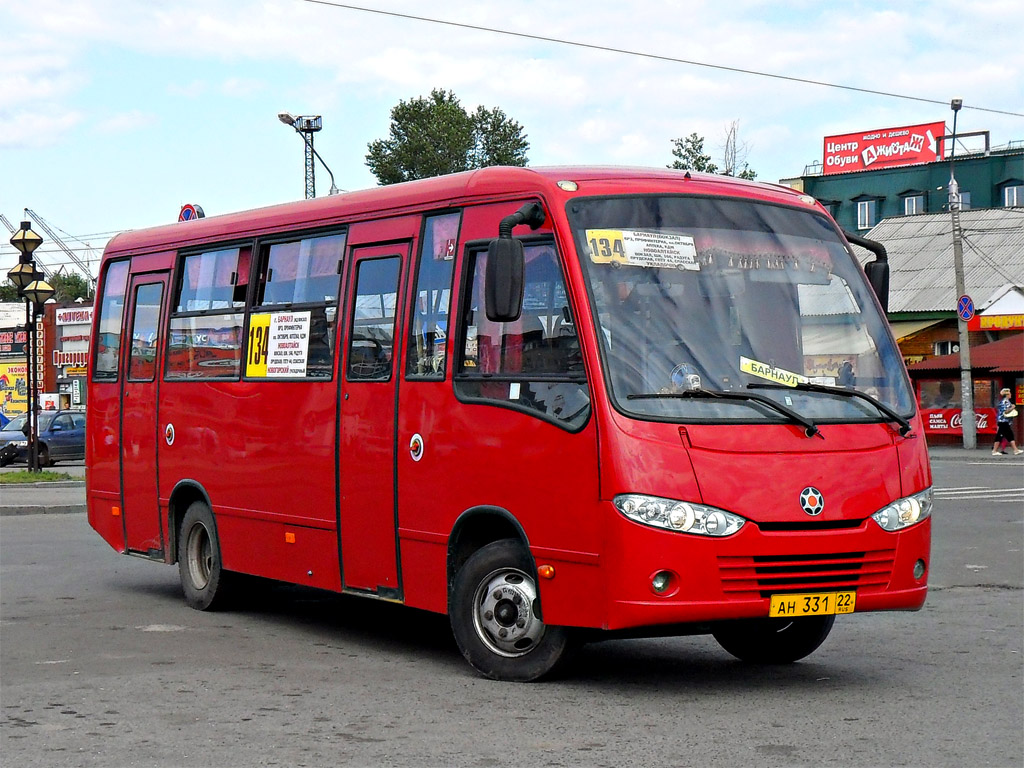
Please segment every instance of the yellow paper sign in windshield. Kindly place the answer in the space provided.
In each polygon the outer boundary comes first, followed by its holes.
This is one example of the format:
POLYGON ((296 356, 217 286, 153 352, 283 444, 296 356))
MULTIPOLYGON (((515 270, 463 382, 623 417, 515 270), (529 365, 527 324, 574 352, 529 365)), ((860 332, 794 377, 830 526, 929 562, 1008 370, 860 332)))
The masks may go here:
POLYGON ((625 265, 652 268, 671 268, 693 270, 700 270, 693 236, 663 231, 599 229, 588 229, 585 233, 590 260, 597 264, 617 263, 625 265))
POLYGON ((791 387, 801 383, 806 383, 810 380, 805 376, 745 357, 740 356, 740 371, 774 382, 791 387))

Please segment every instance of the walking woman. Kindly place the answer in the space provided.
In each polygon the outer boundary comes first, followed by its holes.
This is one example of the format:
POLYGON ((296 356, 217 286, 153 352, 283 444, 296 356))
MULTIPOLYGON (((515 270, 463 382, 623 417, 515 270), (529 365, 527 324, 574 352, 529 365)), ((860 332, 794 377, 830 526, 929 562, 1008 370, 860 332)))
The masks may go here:
POLYGON ((1002 398, 997 407, 997 432, 992 454, 999 455, 1006 452, 1000 449, 1003 442, 1007 442, 1015 455, 1024 453, 1024 450, 1018 449, 1011 424, 1011 420, 1017 416, 1016 406, 1011 399, 1011 389, 1003 388, 1000 392, 1002 398))

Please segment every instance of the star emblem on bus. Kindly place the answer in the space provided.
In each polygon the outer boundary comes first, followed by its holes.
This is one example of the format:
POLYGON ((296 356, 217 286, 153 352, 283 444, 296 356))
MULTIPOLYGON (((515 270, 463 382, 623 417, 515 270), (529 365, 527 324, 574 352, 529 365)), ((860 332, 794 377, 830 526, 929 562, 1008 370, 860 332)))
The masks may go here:
POLYGON ((800 501, 801 507, 805 513, 811 516, 815 516, 820 515, 824 508, 824 496, 816 487, 808 486, 801 491, 800 496, 800 501))

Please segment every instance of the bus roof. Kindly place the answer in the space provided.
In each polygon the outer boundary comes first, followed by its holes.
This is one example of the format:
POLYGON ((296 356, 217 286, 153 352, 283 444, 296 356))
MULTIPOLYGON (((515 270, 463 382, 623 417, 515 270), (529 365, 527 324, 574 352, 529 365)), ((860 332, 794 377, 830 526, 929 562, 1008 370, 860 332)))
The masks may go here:
POLYGON ((780 185, 752 182, 721 175, 684 172, 670 169, 603 166, 561 166, 557 167, 494 167, 260 208, 125 232, 114 237, 107 245, 105 255, 122 254, 250 236, 286 229, 342 223, 369 213, 395 215, 424 209, 454 206, 475 198, 496 200, 543 194, 549 200, 583 196, 664 192, 742 197, 789 205, 808 204, 811 200, 799 192, 780 185), (565 191, 557 185, 561 181, 573 181, 579 186, 578 191, 565 191))

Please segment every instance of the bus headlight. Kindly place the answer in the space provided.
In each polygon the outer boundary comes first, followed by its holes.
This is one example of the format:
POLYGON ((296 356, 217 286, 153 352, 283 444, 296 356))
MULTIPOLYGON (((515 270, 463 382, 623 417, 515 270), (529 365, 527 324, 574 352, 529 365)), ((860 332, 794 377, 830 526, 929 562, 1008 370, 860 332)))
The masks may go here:
POLYGON ((692 534, 719 537, 728 536, 738 531, 746 521, 736 514, 710 506, 694 503, 638 494, 620 494, 613 499, 613 503, 618 511, 631 520, 655 527, 692 534))
POLYGON ((923 491, 913 495, 899 499, 884 507, 873 514, 872 518, 886 531, 897 531, 915 524, 931 516, 933 502, 932 497, 932 488, 923 491))

